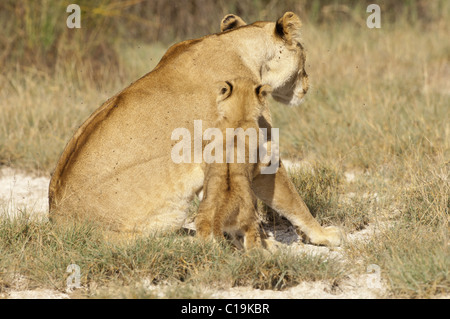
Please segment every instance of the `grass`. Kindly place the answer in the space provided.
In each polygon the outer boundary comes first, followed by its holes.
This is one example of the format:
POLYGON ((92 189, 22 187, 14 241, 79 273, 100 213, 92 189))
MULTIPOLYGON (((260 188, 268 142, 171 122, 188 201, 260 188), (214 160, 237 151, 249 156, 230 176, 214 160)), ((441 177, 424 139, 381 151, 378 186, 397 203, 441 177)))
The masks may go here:
POLYGON ((422 225, 434 227, 441 227, 446 224, 450 208, 450 189, 449 176, 448 172, 444 166, 430 168, 426 171, 415 172, 411 177, 411 184, 401 192, 404 199, 403 204, 404 218, 406 222, 416 225, 422 225))
POLYGON ((424 34, 419 25, 388 27, 376 30, 364 29, 345 24, 339 26, 339 32, 333 32, 325 27, 309 30, 303 34, 307 51, 307 62, 312 84, 311 94, 302 107, 291 110, 274 104, 275 123, 281 128, 281 145, 286 153, 306 158, 315 157, 332 159, 348 168, 376 169, 379 165, 414 157, 434 156, 449 149, 449 126, 443 119, 449 118, 449 88, 445 81, 448 65, 448 45, 444 44, 445 28, 424 34), (422 31, 422 36, 414 36, 422 31))
MULTIPOLYGON (((280 127, 280 146, 283 156, 308 163, 312 166, 291 171, 291 177, 298 191, 316 218, 324 225, 341 225, 349 234, 381 220, 389 222, 373 238, 343 249, 350 259, 347 263, 305 255, 277 254, 269 257, 244 255, 223 244, 204 246, 186 235, 141 239, 126 245, 111 245, 104 242, 92 224, 61 228, 23 218, 13 221, 1 220, 0 232, 0 289, 18 286, 18 278, 25 278, 25 285, 30 288, 41 286, 65 290, 66 266, 74 262, 82 268, 82 282, 88 296, 133 298, 158 297, 156 293, 144 289, 141 278, 146 278, 150 285, 166 286, 165 297, 207 297, 201 286, 250 286, 262 289, 285 289, 302 281, 340 279, 347 270, 366 272, 363 265, 374 264, 380 265, 382 278, 388 285, 388 297, 430 298, 449 293, 448 268, 448 243, 450 152, 450 89, 448 79, 450 71, 448 1, 435 1, 422 8, 413 0, 404 6, 390 1, 382 2, 382 29, 369 29, 352 19, 341 19, 343 12, 325 16, 323 6, 308 5, 295 1, 305 8, 303 36, 311 87, 303 104, 295 109, 270 101, 275 127, 280 127), (347 173, 355 174, 353 182, 346 179, 347 173), (114 287, 126 287, 116 292, 114 287)), ((20 0, 12 16, 23 16, 31 34, 19 34, 14 38, 15 20, 1 19, 6 37, 0 36, 0 46, 7 54, 0 54, 0 164, 14 167, 49 176, 66 143, 82 121, 108 98, 153 68, 169 45, 144 40, 145 32, 130 28, 130 38, 120 37, 111 38, 111 34, 120 34, 135 22, 116 28, 106 15, 107 9, 100 0, 87 10, 88 23, 100 23, 96 34, 68 33, 49 34, 55 21, 50 10, 47 15, 37 15, 39 8, 22 13, 20 0), (58 38, 59 55, 52 55, 58 38), (34 24, 47 26, 41 29, 31 28, 34 24)), ((365 7, 358 4, 351 13, 352 17, 366 18, 365 7)), ((10 11, 13 2, 5 1, 0 15, 10 11)), ((266 17, 265 6, 260 4, 258 19, 266 17)), ((333 12, 333 3, 324 1, 328 12, 333 12)), ((183 33, 174 29, 169 32, 172 38, 183 33)), ((130 12, 123 9, 130 17, 138 15, 139 10, 130 12)), ((155 33, 150 33, 151 40, 160 40, 155 33)), ((198 201, 190 207, 194 215, 198 201)), ((192 36, 201 31, 189 31, 192 36)))
POLYGON ((369 242, 353 248, 363 255, 367 264, 375 264, 380 266, 383 277, 387 279, 391 295, 404 298, 432 298, 436 296, 448 294, 450 285, 449 276, 448 233, 443 229, 433 232, 426 226, 395 224, 393 227, 374 237, 369 242))
MULTIPOLYGON (((65 269, 71 264, 77 264, 81 270, 81 282, 86 291, 85 296, 105 296, 108 290, 95 288, 116 285, 128 287, 144 280, 151 285, 166 284, 176 285, 187 284, 184 288, 186 293, 197 296, 198 291, 189 291, 190 287, 222 287, 251 286, 255 288, 282 290, 297 284, 304 280, 338 280, 344 273, 340 264, 332 259, 319 256, 298 255, 282 252, 268 255, 258 251, 246 253, 236 250, 226 243, 205 243, 186 235, 153 236, 115 244, 104 241, 94 224, 58 226, 49 223, 33 222, 25 215, 13 220, 5 219, 0 222, 0 250, 2 257, 0 264, 0 291, 9 288, 14 288, 16 280, 19 274, 28 289, 40 287, 65 291, 68 274, 65 269)), ((169 296, 176 296, 175 292, 168 289, 169 296)), ((129 295, 130 291, 124 289, 121 293, 129 295)), ((154 295, 147 291, 147 297, 154 295)), ((141 294, 138 290, 133 293, 141 294)))
POLYGON ((406 170, 406 174, 412 177, 403 188, 389 188, 395 193, 390 203, 399 208, 395 217, 391 217, 389 224, 367 242, 362 242, 347 248, 348 254, 354 256, 353 260, 357 260, 362 257, 365 264, 376 264, 380 266, 384 278, 388 281, 390 293, 394 297, 413 298, 432 298, 442 295, 448 296, 450 284, 449 277, 449 267, 450 263, 448 243, 448 226, 450 202, 450 186, 448 182, 448 171, 444 170, 445 166, 436 164, 421 171, 415 167, 406 170))
POLYGON ((127 70, 128 75, 125 80, 106 67, 101 72, 102 77, 109 78, 106 82, 93 79, 87 70, 91 67, 88 65, 72 71, 65 70, 53 76, 32 68, 22 70, 10 71, 0 76, 0 98, 1 102, 0 133, 0 165, 6 165, 48 173, 52 171, 58 158, 71 135, 94 110, 110 97, 122 89, 125 85, 142 76, 156 65, 165 50, 161 45, 139 45, 138 48, 125 46, 120 49, 124 55, 120 58, 122 67, 127 70), (139 60, 139 65, 129 62, 139 60))
MULTIPOLYGON (((303 167, 296 167, 288 170, 292 181, 297 191, 308 207, 312 215, 323 225, 339 225, 344 228, 347 232, 351 232, 365 228, 369 221, 369 216, 372 211, 374 204, 374 200, 367 193, 363 194, 365 188, 359 186, 356 193, 351 193, 352 196, 348 196, 350 189, 345 180, 344 172, 337 166, 326 162, 316 161, 309 166, 303 167)), ((270 211, 268 208, 263 206, 263 210, 270 211)))

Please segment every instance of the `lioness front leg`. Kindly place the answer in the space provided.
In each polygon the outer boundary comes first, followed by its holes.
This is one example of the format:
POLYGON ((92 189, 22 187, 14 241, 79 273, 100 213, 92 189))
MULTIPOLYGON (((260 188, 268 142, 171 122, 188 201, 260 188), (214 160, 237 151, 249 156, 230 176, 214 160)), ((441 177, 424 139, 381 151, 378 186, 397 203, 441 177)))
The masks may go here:
POLYGON ((297 228, 297 232, 300 231, 306 235, 310 242, 317 245, 338 246, 342 243, 343 237, 343 232, 337 227, 332 226, 328 227, 322 227, 312 215, 307 207, 297 192, 288 175, 286 170, 280 160, 280 166, 275 174, 261 174, 255 177, 253 181, 252 187, 256 196, 280 214, 285 217, 297 228))

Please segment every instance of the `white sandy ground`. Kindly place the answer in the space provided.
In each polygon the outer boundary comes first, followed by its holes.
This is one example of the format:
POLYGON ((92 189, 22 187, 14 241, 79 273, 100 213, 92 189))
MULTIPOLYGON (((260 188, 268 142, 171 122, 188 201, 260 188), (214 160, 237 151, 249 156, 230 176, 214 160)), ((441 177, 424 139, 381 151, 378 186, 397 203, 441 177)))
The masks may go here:
MULTIPOLYGON (((367 273, 358 275, 350 274, 343 279, 337 286, 330 282, 326 281, 303 282, 296 286, 282 291, 262 290, 245 287, 238 287, 226 289, 218 289, 204 288, 203 293, 214 298, 222 298, 235 299, 246 298, 250 299, 257 298, 273 299, 332 298, 354 298, 363 299, 387 297, 387 288, 375 266, 372 272, 369 268, 367 273)), ((46 221, 48 208, 48 178, 31 176, 10 168, 0 168, 0 218, 12 217, 25 212, 46 221)), ((290 249, 294 252, 312 254, 322 254, 327 257, 345 261, 345 256, 342 248, 335 248, 319 247, 302 243, 292 227, 282 225, 269 231, 269 236, 273 237, 279 242, 282 249, 290 249)), ((27 290, 25 284, 22 290, 18 284, 14 290, 9 290, 0 295, 0 298, 29 299, 53 299, 70 298, 70 294, 60 292, 55 290, 43 289, 27 290)), ((387 222, 370 223, 364 230, 347 235, 347 243, 366 241, 383 227, 387 227, 387 222)), ((146 285, 144 280, 141 285, 162 297, 166 289, 162 286, 146 285)), ((351 182, 356 178, 354 173, 346 173, 347 182, 351 182)), ((296 165, 286 161, 288 167, 296 165)), ((19 283, 22 279, 18 278, 19 283)))
POLYGON ((49 178, 45 177, 34 177, 7 167, 0 169, 0 219, 6 216, 13 217, 23 213, 28 213, 32 214, 38 218, 47 218, 48 206, 48 192, 49 178))

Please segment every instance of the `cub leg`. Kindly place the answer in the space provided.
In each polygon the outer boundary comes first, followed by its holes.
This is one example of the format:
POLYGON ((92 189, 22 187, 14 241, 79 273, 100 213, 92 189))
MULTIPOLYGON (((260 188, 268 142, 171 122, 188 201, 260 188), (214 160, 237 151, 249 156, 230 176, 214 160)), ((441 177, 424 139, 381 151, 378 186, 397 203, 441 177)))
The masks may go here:
POLYGON ((256 248, 260 248, 263 246, 262 245, 259 228, 259 224, 255 222, 248 224, 243 227, 244 237, 244 246, 245 250, 250 250, 256 248))
POLYGON ((196 231, 198 236, 203 239, 207 239, 212 237, 213 231, 212 224, 213 226, 213 219, 215 214, 216 208, 214 204, 211 200, 204 199, 200 204, 198 212, 195 221, 196 231))
POLYGON ((241 203, 238 215, 238 228, 243 232, 244 236, 244 247, 246 250, 250 250, 254 248, 258 248, 262 247, 261 237, 260 232, 259 224, 259 220, 256 208, 256 197, 252 194, 254 198, 251 198, 249 193, 248 198, 244 198, 242 203, 241 203))
POLYGON ((223 234, 226 228, 226 226, 233 223, 234 213, 237 212, 239 204, 235 201, 235 198, 231 196, 222 197, 222 201, 218 200, 216 206, 217 204, 217 209, 214 215, 213 224, 213 234, 215 238, 224 238, 223 234))

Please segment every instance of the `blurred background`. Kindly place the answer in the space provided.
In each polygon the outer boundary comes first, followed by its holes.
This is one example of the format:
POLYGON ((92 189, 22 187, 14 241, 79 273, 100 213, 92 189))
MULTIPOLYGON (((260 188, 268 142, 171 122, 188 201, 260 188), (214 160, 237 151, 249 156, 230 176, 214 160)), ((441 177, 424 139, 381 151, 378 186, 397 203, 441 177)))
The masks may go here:
MULTIPOLYGON (((231 0, 212 1, 208 0, 83 0, 71 1, 49 0, 38 1, 24 0, 1 0, 0 5, 0 18, 2 30, 0 37, 0 68, 3 70, 19 66, 26 67, 34 66, 46 72, 61 68, 65 68, 67 64, 93 64, 109 62, 113 68, 120 68, 118 64, 118 45, 139 43, 143 44, 160 43, 166 45, 179 41, 218 32, 221 19, 228 13, 233 13, 243 17, 248 22, 263 20, 276 20, 286 11, 292 11, 298 14, 306 25, 316 25, 336 27, 343 23, 352 25, 356 28, 365 28, 367 6, 374 0, 349 0, 345 1, 329 0, 231 0), (71 3, 77 3, 81 8, 82 29, 77 30, 67 29, 65 22, 67 17, 66 8, 71 3)), ((425 31, 432 26, 444 23, 448 16, 449 7, 445 1, 409 0, 403 1, 385 0, 375 2, 381 6, 383 26, 394 23, 419 24, 425 31)))

